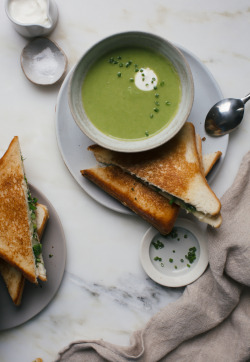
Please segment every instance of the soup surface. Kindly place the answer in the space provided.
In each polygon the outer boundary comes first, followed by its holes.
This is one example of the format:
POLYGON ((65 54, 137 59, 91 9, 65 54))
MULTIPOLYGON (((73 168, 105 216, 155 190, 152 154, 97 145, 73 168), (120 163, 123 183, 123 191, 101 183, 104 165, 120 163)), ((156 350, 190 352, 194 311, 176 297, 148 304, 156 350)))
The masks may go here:
POLYGON ((159 54, 150 50, 142 48, 123 48, 110 52, 96 61, 87 73, 82 86, 82 101, 86 114, 92 123, 101 131, 107 135, 116 138, 131 140, 137 140, 152 136, 164 128, 170 123, 177 111, 181 96, 181 86, 179 77, 176 70, 171 62, 159 54))

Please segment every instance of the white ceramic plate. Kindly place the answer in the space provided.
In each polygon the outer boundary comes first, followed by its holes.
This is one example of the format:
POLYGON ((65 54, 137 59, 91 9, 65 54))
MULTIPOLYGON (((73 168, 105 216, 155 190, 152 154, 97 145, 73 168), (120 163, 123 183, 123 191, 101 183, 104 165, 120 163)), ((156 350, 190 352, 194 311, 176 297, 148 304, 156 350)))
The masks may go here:
POLYGON ((169 287, 181 287, 191 283, 202 275, 208 264, 208 260, 207 245, 204 231, 199 227, 198 223, 185 219, 180 218, 176 222, 171 234, 164 236, 160 234, 157 230, 152 227, 147 231, 142 240, 140 250, 140 259, 144 270, 152 280, 162 285, 169 287), (196 248, 195 254, 196 258, 195 260, 190 262, 186 257, 192 248, 196 248))
POLYGON ((0 301, 0 331, 15 327, 31 319, 44 309, 51 301, 55 295, 61 283, 65 269, 66 255, 66 247, 65 238, 62 226, 58 216, 54 208, 44 195, 33 186, 30 184, 30 189, 33 197, 37 197, 39 202, 47 206, 49 211, 49 219, 41 241, 43 246, 43 255, 47 273, 47 282, 43 282, 39 281, 39 285, 35 285, 29 282, 25 282, 24 290, 21 305, 16 307, 9 296, 7 289, 1 277, 0 278, 0 292, 1 296, 0 301), (48 255, 54 255, 51 257, 48 255))
MULTIPOLYGON (((93 143, 88 137, 83 134, 76 124, 71 114, 68 104, 68 86, 71 74, 71 71, 65 79, 60 90, 58 97, 56 111, 56 133, 59 149, 63 159, 71 174, 81 187, 94 199, 101 204, 115 211, 127 214, 132 214, 132 212, 81 175, 80 170, 89 168, 96 165, 96 161, 91 152, 87 151, 87 147, 93 143)), ((188 120, 194 124, 197 132, 202 137, 206 137, 206 139, 202 144, 204 153, 209 153, 219 150, 222 152, 222 156, 207 178, 209 182, 215 177, 223 161, 226 154, 228 142, 228 135, 218 138, 214 138, 206 135, 204 128, 204 121, 207 113, 213 104, 223 98, 219 86, 205 66, 193 55, 186 50, 179 47, 189 64, 193 75, 195 96, 191 113, 188 120)))

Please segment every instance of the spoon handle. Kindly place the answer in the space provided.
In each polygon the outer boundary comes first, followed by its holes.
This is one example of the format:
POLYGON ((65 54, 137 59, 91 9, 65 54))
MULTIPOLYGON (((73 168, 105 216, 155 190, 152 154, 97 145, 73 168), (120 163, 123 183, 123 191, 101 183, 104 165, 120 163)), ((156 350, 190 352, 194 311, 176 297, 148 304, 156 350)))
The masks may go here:
POLYGON ((244 97, 241 99, 244 104, 250 99, 250 93, 248 94, 244 97))

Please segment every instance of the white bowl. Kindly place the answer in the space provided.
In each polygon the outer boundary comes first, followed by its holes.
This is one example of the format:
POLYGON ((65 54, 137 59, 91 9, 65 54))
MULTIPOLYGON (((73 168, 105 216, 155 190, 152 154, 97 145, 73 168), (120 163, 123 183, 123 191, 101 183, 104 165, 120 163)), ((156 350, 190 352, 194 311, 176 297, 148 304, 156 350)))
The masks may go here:
POLYGON ((163 237, 155 228, 151 227, 145 234, 141 242, 140 249, 140 260, 144 270, 152 280, 162 285, 169 287, 181 287, 190 284, 201 276, 207 268, 208 262, 208 254, 205 230, 196 220, 190 220, 186 218, 178 218, 172 231, 177 235, 170 234, 163 237), (196 249, 196 259, 190 262, 185 256, 189 253, 189 249, 195 247, 196 249), (151 243, 157 241, 162 242, 162 248, 156 249, 151 243))
POLYGON ((126 152, 138 152, 148 150, 159 146, 172 138, 181 128, 189 116, 192 107, 194 95, 194 90, 192 74, 189 66, 182 53, 172 44, 164 39, 152 34, 141 32, 126 32, 113 35, 100 41, 88 50, 81 58, 73 71, 69 85, 68 96, 70 110, 75 121, 83 133, 96 143, 106 148, 117 151, 126 152), (161 54, 169 60, 174 66, 179 76, 181 84, 181 98, 177 112, 172 121, 164 128, 159 132, 149 137, 136 140, 128 140, 115 138, 107 135, 96 128, 86 114, 82 102, 82 87, 86 74, 90 68, 98 58, 111 51, 123 47, 140 47, 150 49, 161 54))

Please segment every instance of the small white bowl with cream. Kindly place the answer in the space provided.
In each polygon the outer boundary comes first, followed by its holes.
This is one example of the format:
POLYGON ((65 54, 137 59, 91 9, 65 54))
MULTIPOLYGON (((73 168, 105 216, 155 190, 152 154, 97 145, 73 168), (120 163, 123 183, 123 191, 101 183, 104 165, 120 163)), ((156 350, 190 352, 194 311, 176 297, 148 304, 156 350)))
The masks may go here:
POLYGON ((52 0, 6 0, 5 5, 6 14, 12 23, 16 31, 23 36, 29 38, 40 36, 45 36, 52 32, 56 25, 58 18, 58 11, 56 3, 52 0))

